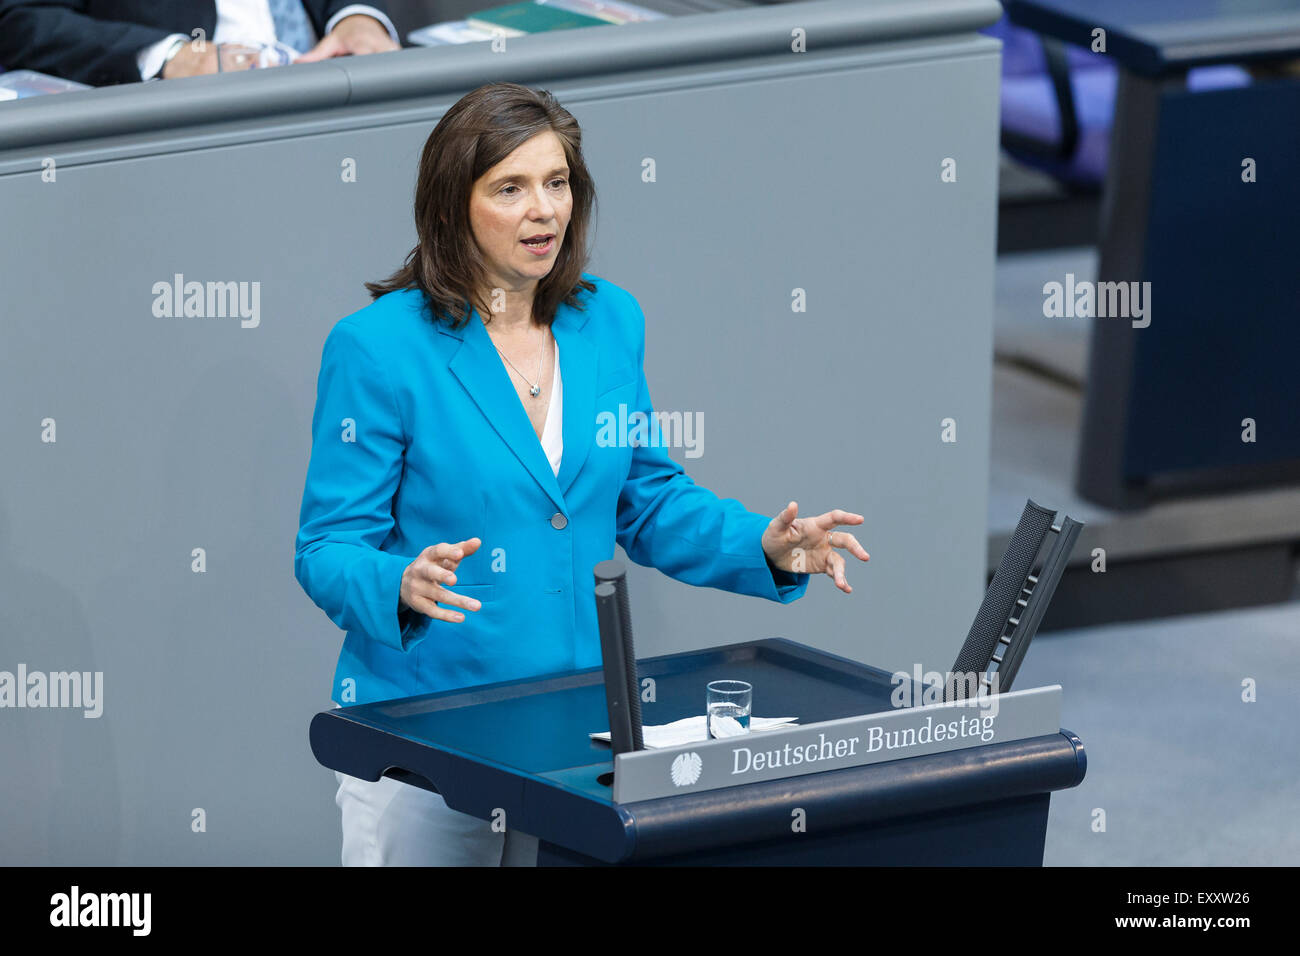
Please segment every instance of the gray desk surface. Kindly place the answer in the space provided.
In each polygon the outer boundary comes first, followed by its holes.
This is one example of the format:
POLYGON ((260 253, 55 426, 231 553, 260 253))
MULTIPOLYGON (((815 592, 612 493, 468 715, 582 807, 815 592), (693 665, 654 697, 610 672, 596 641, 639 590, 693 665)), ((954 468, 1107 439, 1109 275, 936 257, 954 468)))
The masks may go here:
POLYGON ((1241 60, 1300 56, 1300 0, 1252 0, 1227 4, 1219 0, 1008 0, 1005 7, 1012 22, 1082 47, 1090 47, 1096 27, 1106 30, 1107 52, 1131 71, 1151 76, 1178 71, 1192 66, 1241 60))
MULTIPOLYGON (((16 101, 0 106, 0 152, 93 138, 278 115, 299 116, 309 111, 462 92, 500 78, 500 57, 483 51, 483 44, 464 44, 357 57, 343 57, 287 69, 195 77, 172 83, 131 84, 16 101)), ((817 0, 805 3, 751 6, 618 27, 553 32, 511 39, 511 75, 568 78, 766 54, 789 53, 793 27, 805 29, 812 52, 825 53, 839 47, 958 34, 988 26, 1002 15, 997 0, 890 0, 868 4, 855 0, 817 0)))

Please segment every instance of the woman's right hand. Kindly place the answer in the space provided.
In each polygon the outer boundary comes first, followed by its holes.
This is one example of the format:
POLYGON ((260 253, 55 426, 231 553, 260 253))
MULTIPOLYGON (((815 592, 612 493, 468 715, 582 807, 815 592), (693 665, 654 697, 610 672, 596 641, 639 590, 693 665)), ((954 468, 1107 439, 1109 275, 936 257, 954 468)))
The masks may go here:
POLYGON ((469 610, 478 610, 482 605, 477 600, 446 589, 456 583, 455 568, 464 557, 476 552, 482 542, 476 537, 456 544, 440 543, 425 549, 404 571, 400 591, 400 603, 435 620, 458 622, 465 620, 464 613, 439 606, 440 602, 469 610))

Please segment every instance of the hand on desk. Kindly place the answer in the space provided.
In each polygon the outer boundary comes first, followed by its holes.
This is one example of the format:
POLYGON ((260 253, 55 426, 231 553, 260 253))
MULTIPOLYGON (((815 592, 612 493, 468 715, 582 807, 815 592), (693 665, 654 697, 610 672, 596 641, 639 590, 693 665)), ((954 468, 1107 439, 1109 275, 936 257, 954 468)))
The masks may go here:
MULTIPOLYGON (((337 56, 385 52, 399 49, 382 25, 372 17, 361 13, 342 18, 332 31, 311 50, 297 58, 294 63, 314 62, 337 56)), ((165 79, 217 73, 221 47, 244 49, 241 44, 186 43, 164 65, 160 76, 165 79)), ((258 65, 255 55, 250 61, 234 63, 223 61, 223 68, 227 71, 246 69, 258 65)))
POLYGON ((826 573, 834 579, 837 587, 846 593, 853 592, 844 575, 845 559, 834 550, 841 547, 865 562, 870 556, 851 533, 833 530, 840 524, 862 524, 863 516, 836 509, 815 517, 798 518, 797 502, 792 501, 769 525, 762 538, 762 547, 770 563, 780 570, 796 573, 826 573))
POLYGON ((455 568, 464 557, 476 552, 481 545, 481 540, 476 537, 456 544, 440 543, 425 549, 404 571, 400 588, 399 612, 404 605, 433 619, 451 622, 459 622, 465 619, 464 614, 452 609, 441 607, 439 603, 474 611, 482 606, 478 600, 445 589, 456 582, 455 568))
POLYGON ((384 26, 372 17, 364 14, 354 14, 341 19, 330 33, 322 39, 315 47, 298 58, 295 63, 313 62, 337 56, 352 54, 367 54, 391 51, 401 49, 392 40, 384 26))
POLYGON ((174 56, 164 64, 161 74, 162 79, 170 79, 218 72, 218 45, 210 43, 199 44, 188 42, 181 46, 174 56))

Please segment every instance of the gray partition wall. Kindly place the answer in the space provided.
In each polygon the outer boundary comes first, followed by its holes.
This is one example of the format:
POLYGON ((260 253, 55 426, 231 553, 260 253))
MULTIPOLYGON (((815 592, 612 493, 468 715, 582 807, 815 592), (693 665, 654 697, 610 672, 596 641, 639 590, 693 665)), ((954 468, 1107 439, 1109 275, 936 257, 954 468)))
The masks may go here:
POLYGON ((460 95, 488 81, 510 80, 553 91, 580 121, 600 203, 590 271, 631 291, 647 315, 646 372, 657 408, 700 415, 703 455, 670 450, 697 482, 769 516, 795 498, 806 515, 838 507, 862 512, 869 565, 850 560, 851 597, 820 576, 792 606, 683 585, 650 568, 632 567, 630 593, 641 656, 779 635, 887 669, 948 668, 984 592, 999 45, 974 33, 1000 15, 994 0, 823 1, 513 39, 502 54, 484 44, 343 59, 288 69, 98 90, 0 105, 0 672, 101 674, 98 718, 74 707, 0 707, 0 862, 66 864, 337 864, 340 833, 332 775, 314 762, 306 738, 311 715, 326 705, 342 634, 304 595, 292 572, 321 345, 334 322, 369 302, 361 282, 388 275, 414 243, 411 204, 417 158, 430 129, 460 95), (154 286, 183 280, 259 284, 258 320, 156 316, 154 286), (655 182, 642 181, 644 159, 654 159, 655 182))

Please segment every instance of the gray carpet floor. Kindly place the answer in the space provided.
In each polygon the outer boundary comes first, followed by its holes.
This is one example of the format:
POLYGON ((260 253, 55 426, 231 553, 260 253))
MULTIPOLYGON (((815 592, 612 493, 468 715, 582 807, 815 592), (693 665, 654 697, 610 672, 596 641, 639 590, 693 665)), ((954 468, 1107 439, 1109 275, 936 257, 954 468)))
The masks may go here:
POLYGON ((1014 684, 1017 689, 1060 683, 1063 688, 1062 726, 1078 734, 1088 755, 1087 775, 1079 787, 1052 795, 1044 864, 1109 866, 1296 865, 1300 852, 1300 602, 1272 606, 1044 634, 1035 638, 1014 684), (1242 702, 1243 680, 1255 681, 1256 702, 1242 702), (1105 832, 1094 832, 1094 811, 1105 810, 1105 832))

